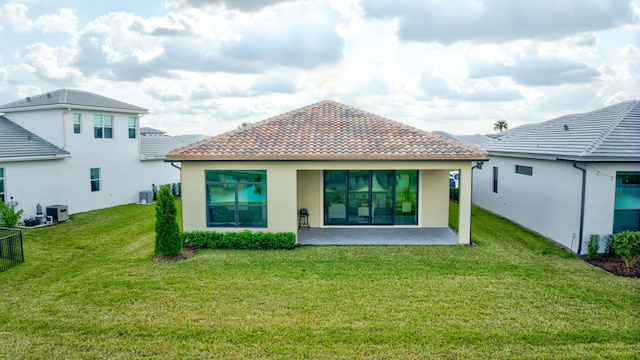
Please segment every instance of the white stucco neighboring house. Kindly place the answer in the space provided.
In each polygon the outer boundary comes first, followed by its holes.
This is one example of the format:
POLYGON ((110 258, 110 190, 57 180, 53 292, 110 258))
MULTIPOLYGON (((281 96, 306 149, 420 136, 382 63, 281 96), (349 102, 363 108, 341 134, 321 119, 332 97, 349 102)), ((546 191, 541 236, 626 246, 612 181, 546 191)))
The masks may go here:
POLYGON ((0 195, 5 202, 11 202, 27 214, 35 214, 37 203, 44 209, 51 205, 67 205, 69 213, 73 213, 137 202, 141 191, 150 190, 152 185, 179 182, 180 171, 164 161, 164 155, 143 150, 143 142, 140 135, 140 120, 149 111, 144 108, 88 92, 63 89, 39 95, 33 96, 0 106, 0 195))
POLYGON ((585 254, 590 234, 606 235, 625 230, 640 230, 640 100, 631 100, 591 112, 567 115, 537 124, 530 124, 503 132, 495 139, 480 146, 488 152, 490 161, 481 169, 474 169, 473 203, 511 220, 545 236, 579 254, 585 254))

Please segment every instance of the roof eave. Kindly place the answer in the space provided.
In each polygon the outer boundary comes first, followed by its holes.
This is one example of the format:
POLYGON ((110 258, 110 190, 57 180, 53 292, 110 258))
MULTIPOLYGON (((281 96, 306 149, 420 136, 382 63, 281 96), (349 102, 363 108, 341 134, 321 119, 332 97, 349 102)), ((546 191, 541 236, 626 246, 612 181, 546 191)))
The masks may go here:
POLYGON ((544 154, 520 152, 507 152, 493 151, 489 150, 489 156, 496 156, 518 158, 525 158, 543 160, 562 160, 567 161, 590 162, 640 162, 640 157, 603 156, 601 157, 593 156, 579 156, 573 155, 551 154, 544 154))
POLYGON ((148 110, 143 108, 137 109, 112 108, 110 107, 101 107, 84 105, 68 104, 60 103, 62 104, 34 105, 28 105, 16 107, 0 108, 0 113, 22 112, 26 111, 43 110, 69 109, 80 110, 98 111, 107 112, 111 112, 133 114, 149 114, 148 110))
POLYGON ((4 158, 0 158, 0 163, 11 162, 37 161, 48 160, 60 160, 66 158, 71 158, 71 154, 60 154, 56 155, 51 155, 29 156, 14 157, 4 158))
POLYGON ((384 161, 471 161, 475 162, 480 161, 489 161, 488 157, 457 157, 453 158, 439 157, 404 157, 382 158, 347 157, 325 158, 295 157, 257 157, 253 158, 223 157, 208 158, 190 157, 180 157, 168 156, 165 161, 186 162, 230 162, 235 161, 239 162, 252 161, 311 161, 315 162, 326 161, 371 161, 375 162, 384 161))
POLYGON ((557 160, 571 161, 580 162, 609 162, 630 163, 640 163, 640 157, 558 157, 557 160))

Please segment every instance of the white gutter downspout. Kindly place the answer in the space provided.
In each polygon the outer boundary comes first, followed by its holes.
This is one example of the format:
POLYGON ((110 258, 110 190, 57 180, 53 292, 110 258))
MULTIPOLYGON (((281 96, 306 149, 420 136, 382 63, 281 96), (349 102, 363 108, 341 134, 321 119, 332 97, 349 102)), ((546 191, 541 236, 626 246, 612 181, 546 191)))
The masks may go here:
POLYGON ((579 238, 577 250, 577 254, 581 256, 581 251, 583 239, 584 223, 585 202, 586 182, 586 169, 578 167, 576 161, 573 161, 573 167, 581 171, 582 173, 582 183, 581 198, 580 215, 579 238))
POLYGON ((141 139, 142 135, 140 131, 140 119, 145 115, 143 114, 138 114, 137 120, 136 123, 136 133, 138 134, 137 138, 138 148, 139 154, 146 159, 146 158, 142 152, 141 145, 141 139))
POLYGON ((67 110, 63 112, 63 149, 66 150, 67 150, 67 144, 66 139, 67 141, 66 130, 66 113, 67 115, 70 111, 71 113, 71 108, 67 108, 67 110))

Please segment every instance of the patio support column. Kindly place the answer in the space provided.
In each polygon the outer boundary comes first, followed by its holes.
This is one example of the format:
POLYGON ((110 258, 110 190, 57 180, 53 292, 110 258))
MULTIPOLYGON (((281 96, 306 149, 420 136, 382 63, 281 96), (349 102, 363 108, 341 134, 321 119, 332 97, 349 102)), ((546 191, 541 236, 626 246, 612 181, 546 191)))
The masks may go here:
POLYGON ((297 205, 297 170, 286 163, 277 163, 268 168, 267 178, 268 184, 268 194, 267 198, 268 214, 268 232, 292 232, 297 233, 297 224, 298 220, 297 205))
POLYGON ((459 211, 458 234, 458 240, 459 244, 467 245, 471 245, 471 201, 472 179, 472 171, 470 163, 465 165, 460 169, 459 194, 459 211))

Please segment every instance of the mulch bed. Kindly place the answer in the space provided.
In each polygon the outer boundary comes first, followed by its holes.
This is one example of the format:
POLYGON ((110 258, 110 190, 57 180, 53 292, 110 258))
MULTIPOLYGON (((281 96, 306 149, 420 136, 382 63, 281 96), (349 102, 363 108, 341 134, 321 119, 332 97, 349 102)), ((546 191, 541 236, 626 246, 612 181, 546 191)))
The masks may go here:
POLYGON ((196 252, 197 252, 197 248, 189 245, 185 245, 182 250, 181 253, 175 256, 155 255, 152 260, 157 263, 167 263, 176 262, 189 259, 195 256, 196 252))
POLYGON ((591 260, 588 260, 584 255, 579 257, 589 263, 593 265, 601 268, 608 272, 613 274, 619 276, 634 278, 640 278, 640 262, 637 262, 633 268, 627 269, 623 260, 617 256, 609 255, 603 255, 599 258, 591 260))

